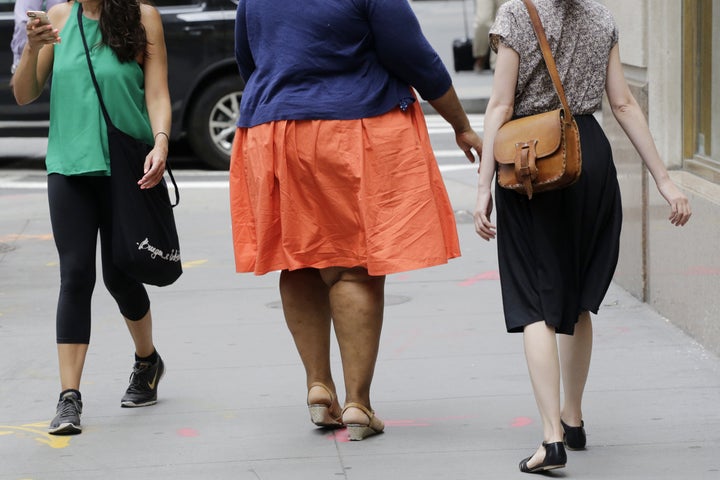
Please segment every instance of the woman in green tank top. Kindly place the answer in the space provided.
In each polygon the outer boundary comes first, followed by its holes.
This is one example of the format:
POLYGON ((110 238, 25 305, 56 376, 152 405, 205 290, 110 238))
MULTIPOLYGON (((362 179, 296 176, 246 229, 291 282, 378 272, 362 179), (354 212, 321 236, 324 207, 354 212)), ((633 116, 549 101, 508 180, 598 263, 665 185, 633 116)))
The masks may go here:
POLYGON ((79 387, 90 338, 90 304, 96 276, 95 267, 97 237, 100 232, 103 280, 125 320, 135 345, 135 360, 129 386, 120 404, 125 408, 156 404, 158 381, 164 372, 164 365, 154 346, 150 303, 145 286, 129 277, 112 264, 109 187, 110 165, 105 121, 91 79, 77 19, 78 7, 83 6, 82 21, 96 75, 111 118, 119 129, 154 146, 145 159, 144 175, 138 182, 138 189, 151 188, 160 182, 165 170, 171 114, 167 77, 167 62, 161 18, 156 9, 137 0, 77 0, 53 6, 48 13, 49 25, 33 19, 27 23, 28 39, 14 77, 14 95, 19 104, 29 104, 39 96, 52 73, 50 126, 46 161, 51 224, 60 260, 61 285, 57 311, 57 341, 61 389, 56 415, 49 427, 49 433, 59 435, 80 433, 81 397, 79 387))

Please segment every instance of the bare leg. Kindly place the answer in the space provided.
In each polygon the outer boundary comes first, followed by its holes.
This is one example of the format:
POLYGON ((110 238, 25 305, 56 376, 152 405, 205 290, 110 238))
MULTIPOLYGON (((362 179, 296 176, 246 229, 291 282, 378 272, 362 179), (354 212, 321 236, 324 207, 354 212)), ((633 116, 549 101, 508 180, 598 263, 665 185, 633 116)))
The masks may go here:
POLYGON ((87 344, 75 344, 61 343, 57 345, 61 386, 62 391, 69 389, 80 390, 80 383, 85 360, 89 345, 87 344))
POLYGON ((593 337, 592 323, 589 312, 585 311, 580 314, 573 336, 560 335, 559 346, 564 396, 564 403, 562 411, 562 417, 568 426, 580 426, 583 418, 582 413, 582 399, 589 371, 591 357, 593 337))
MULTIPOLYGON (((560 369, 556 336, 554 328, 541 321, 526 326, 524 330, 524 343, 525 353, 534 394, 543 424, 543 441, 548 443, 563 442, 563 433, 560 421, 560 369)), ((545 449, 541 446, 528 463, 528 467, 532 468, 545 459, 545 449)))
POLYGON ((151 312, 149 309, 143 318, 137 321, 131 321, 126 318, 125 321, 134 343, 137 356, 143 358, 152 355, 155 350, 152 335, 152 317, 151 312))
MULTIPOLYGON (((341 354, 346 391, 345 403, 359 403, 371 410, 370 389, 378 352, 383 319, 385 276, 370 276, 365 269, 358 268, 350 269, 332 268, 322 270, 321 274, 326 284, 330 285, 329 296, 334 326, 341 354)), ((365 415, 358 410, 358 414, 364 419, 365 415)))
MULTIPOLYGON (((280 277, 280 291, 285 319, 296 346, 306 372, 306 381, 308 389, 308 403, 325 403, 327 392, 319 387, 310 388, 310 385, 317 382, 325 385, 334 393, 335 387, 332 377, 330 361, 330 335, 331 319, 329 301, 329 290, 316 269, 302 269, 291 271, 282 271, 280 277)), ((331 406, 331 413, 335 419, 340 416, 340 407, 337 403, 331 406)))

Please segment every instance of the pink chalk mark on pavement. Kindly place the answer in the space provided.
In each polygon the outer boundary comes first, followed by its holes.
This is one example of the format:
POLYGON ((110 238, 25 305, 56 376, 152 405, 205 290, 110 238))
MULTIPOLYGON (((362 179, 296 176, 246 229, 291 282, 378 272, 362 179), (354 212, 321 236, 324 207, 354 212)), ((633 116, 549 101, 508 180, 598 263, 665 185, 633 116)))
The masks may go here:
POLYGON ((346 429, 345 428, 336 430, 326 436, 327 439, 335 441, 342 443, 350 442, 349 435, 346 429))
POLYGON ((686 275, 693 276, 705 276, 720 275, 720 268, 715 267, 695 266, 686 270, 686 275))
POLYGON ((526 426, 530 425, 534 422, 531 418, 527 417, 516 417, 511 424, 511 427, 518 428, 526 427, 526 426))
POLYGON ((182 428, 177 430, 177 434, 181 437, 195 437, 199 436, 199 434, 196 429, 188 428, 182 428))
POLYGON ((460 283, 460 286, 471 286, 480 281, 495 280, 499 280, 499 271, 487 271, 474 276, 467 279, 460 283))

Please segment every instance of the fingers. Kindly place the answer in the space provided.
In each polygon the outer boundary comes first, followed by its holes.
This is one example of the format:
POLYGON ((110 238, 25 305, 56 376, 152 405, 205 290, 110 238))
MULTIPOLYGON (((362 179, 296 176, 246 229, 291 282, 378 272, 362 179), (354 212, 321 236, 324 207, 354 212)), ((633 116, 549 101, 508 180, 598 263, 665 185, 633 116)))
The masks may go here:
POLYGON ((476 233, 482 238, 487 241, 493 240, 496 236, 495 227, 493 226, 487 226, 481 223, 476 225, 476 233))
POLYGON ((496 229, 495 225, 491 223, 487 215, 483 214, 475 214, 475 229, 477 234, 482 238, 487 241, 495 238, 496 234, 496 229))
POLYGON ((49 30, 52 30, 52 25, 47 24, 45 25, 41 25, 39 20, 32 20, 27 22, 26 29, 28 36, 34 35, 37 36, 49 30))
POLYGON ((27 23, 27 33, 28 41, 36 41, 45 44, 52 44, 59 43, 60 40, 58 35, 59 31, 53 28, 53 26, 49 24, 41 25, 39 20, 34 20, 27 23))
POLYGON ((684 226, 689 220, 692 214, 690 203, 686 195, 682 193, 670 179, 668 179, 658 184, 658 189, 671 208, 671 212, 668 220, 675 226, 684 226))
POLYGON ((154 187, 159 184, 162 179, 163 174, 158 171, 151 170, 146 174, 138 181, 138 185, 139 185, 141 189, 149 189, 154 187))
POLYGON ((472 129, 471 131, 462 133, 456 135, 456 142, 467 158, 472 163, 474 163, 476 158, 473 152, 473 148, 477 153, 477 159, 481 158, 483 144, 481 139, 472 129))
POLYGON ((477 155, 477 159, 480 160, 482 155, 482 144, 474 145, 466 149, 462 148, 465 155, 471 163, 475 163, 476 157, 473 152, 473 148, 477 155))
POLYGON ((474 163, 475 161, 475 157, 471 149, 467 149, 469 150, 464 150, 464 153, 466 157, 471 162, 469 163, 474 163))
POLYGON ((145 173, 138 183, 141 189, 149 189, 154 187, 160 183, 163 177, 165 169, 165 161, 155 160, 151 152, 145 160, 144 169, 145 173))
POLYGON ((692 214, 690 204, 688 198, 683 194, 679 192, 674 192, 674 195, 668 195, 668 202, 671 208, 671 212, 668 220, 675 226, 684 226, 689 220, 692 214))
POLYGON ((691 209, 689 203, 686 199, 682 199, 672 203, 671 207, 671 213, 669 219, 672 224, 676 226, 684 226, 689 220, 692 214, 691 209))

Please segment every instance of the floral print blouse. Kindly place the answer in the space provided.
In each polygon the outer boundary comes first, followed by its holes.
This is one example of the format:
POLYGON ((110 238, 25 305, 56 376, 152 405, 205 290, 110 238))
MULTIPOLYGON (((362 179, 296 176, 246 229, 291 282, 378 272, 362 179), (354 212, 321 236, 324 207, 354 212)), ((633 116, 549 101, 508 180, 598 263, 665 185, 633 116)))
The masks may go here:
MULTIPOLYGON (((570 108, 574 115, 590 114, 600 109, 606 81, 607 67, 611 49, 618 42, 618 31, 614 19, 606 7, 592 0, 534 0, 553 54, 570 108)), ((510 0, 500 7, 490 33, 491 47, 497 51, 499 41, 516 51, 520 57, 519 70, 515 96, 514 117, 521 117, 560 108, 560 103, 548 72, 526 8, 522 0, 510 0)))

